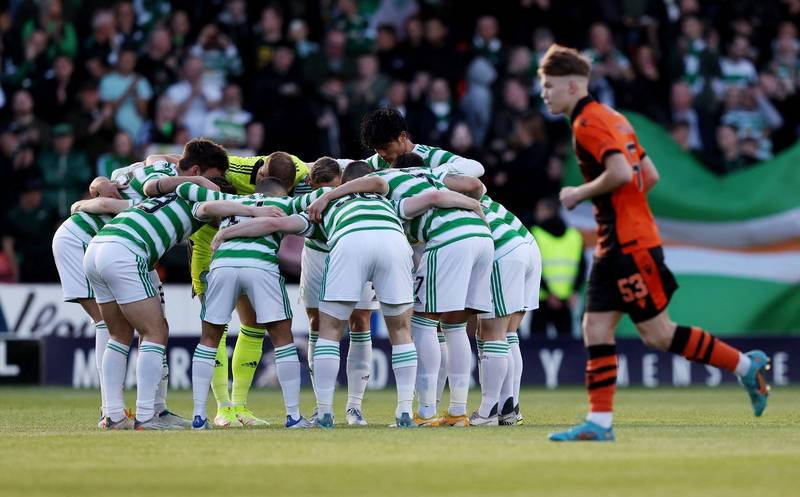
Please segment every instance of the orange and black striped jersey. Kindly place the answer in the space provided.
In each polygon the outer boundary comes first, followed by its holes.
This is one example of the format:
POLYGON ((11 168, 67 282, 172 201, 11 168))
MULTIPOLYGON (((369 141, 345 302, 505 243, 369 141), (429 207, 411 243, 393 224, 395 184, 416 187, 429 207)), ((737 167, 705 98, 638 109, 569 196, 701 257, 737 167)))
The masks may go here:
POLYGON ((639 162, 646 156, 631 125, 623 115, 587 96, 579 101, 571 115, 574 145, 582 173, 586 182, 592 181, 605 171, 604 160, 610 155, 618 153, 623 154, 634 171, 633 178, 631 182, 610 193, 597 196, 592 199, 596 221, 598 225, 598 240, 595 255, 599 257, 661 246, 661 239, 646 198, 644 172, 639 162))

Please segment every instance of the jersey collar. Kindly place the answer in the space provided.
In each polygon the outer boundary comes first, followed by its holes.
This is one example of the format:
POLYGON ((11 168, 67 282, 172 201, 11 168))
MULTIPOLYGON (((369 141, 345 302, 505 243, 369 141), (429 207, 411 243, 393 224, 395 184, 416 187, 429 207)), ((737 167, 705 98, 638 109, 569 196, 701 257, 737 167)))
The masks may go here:
POLYGON ((579 100, 576 105, 571 115, 571 121, 575 121, 585 107, 590 103, 594 101, 593 97, 591 95, 587 95, 579 100))

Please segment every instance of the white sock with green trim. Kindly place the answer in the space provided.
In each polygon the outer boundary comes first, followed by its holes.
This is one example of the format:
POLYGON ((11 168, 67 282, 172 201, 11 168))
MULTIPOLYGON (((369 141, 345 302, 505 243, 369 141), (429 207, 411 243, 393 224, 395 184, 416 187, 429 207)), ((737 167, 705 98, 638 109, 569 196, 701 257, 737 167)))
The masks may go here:
POLYGON ((300 414, 299 406, 299 402, 301 382, 301 371, 299 359, 296 347, 293 343, 275 348, 275 360, 277 372, 277 376, 282 390, 286 413, 294 419, 298 419, 300 414))
POLYGON ((350 338, 349 347, 346 364, 346 370, 348 386, 348 399, 346 409, 352 408, 361 409, 362 400, 370 377, 372 358, 372 351, 371 330, 359 332, 350 331, 350 338))
POLYGON ((166 349, 163 359, 163 368, 162 375, 156 394, 154 406, 156 413, 160 413, 168 409, 166 401, 169 381, 169 369, 166 349))
POLYGON ((127 368, 127 363, 129 352, 129 346, 113 339, 109 339, 106 346, 106 350, 103 356, 102 372, 103 389, 106 399, 106 416, 110 417, 111 421, 115 422, 119 421, 125 417, 125 408, 123 391, 127 368))
POLYGON ((504 340, 488 340, 483 343, 483 355, 481 363, 483 368, 483 380, 481 384, 481 390, 482 398, 479 410, 480 416, 489 417, 492 413, 497 414, 499 409, 500 391, 508 369, 508 352, 509 348, 508 343, 504 340))
POLYGON ((436 414, 437 402, 437 391, 439 370, 441 362, 441 353, 437 337, 437 321, 412 314, 411 321, 411 331, 418 358, 417 364, 416 385, 418 400, 418 413, 421 418, 430 418, 436 414))
POLYGON ((334 396, 336 381, 340 365, 340 357, 339 342, 322 338, 319 338, 316 344, 314 352, 314 366, 315 390, 318 408, 320 417, 325 414, 332 414, 334 396))
POLYGON ((404 412, 412 416, 413 395, 417 373, 417 353, 414 343, 392 346, 392 367, 394 372, 397 389, 397 405, 395 416, 398 419, 404 412))
POLYGON ((207 414, 206 409, 208 397, 215 366, 217 349, 198 344, 195 349, 192 361, 192 370, 193 416, 199 416, 203 419, 207 419, 207 414))
POLYGON ((106 410, 106 401, 102 384, 102 371, 103 357, 109 338, 110 338, 107 326, 103 320, 94 323, 95 333, 95 361, 100 384, 101 402, 101 409, 103 413, 103 417, 107 415, 106 410))
POLYGON ((141 341, 139 347, 136 375, 137 383, 136 419, 141 422, 146 421, 154 416, 154 406, 156 393, 163 374, 163 359, 165 352, 165 346, 153 342, 145 341, 141 341))
POLYGON ((523 360, 521 355, 519 338, 518 333, 515 331, 507 333, 507 338, 509 345, 509 353, 514 362, 514 397, 515 407, 519 405, 520 399, 521 380, 523 371, 523 360))
POLYGON ((472 353, 469 339, 466 333, 466 323, 442 324, 445 334, 448 358, 448 379, 450 387, 450 403, 448 411, 450 415, 455 416, 466 415, 466 410, 470 380, 470 375, 472 363, 472 353))
POLYGON ((313 365, 314 361, 314 350, 317 342, 319 338, 319 331, 309 330, 308 342, 307 349, 307 358, 310 377, 312 385, 312 389, 316 390, 315 389, 313 365))
POLYGON ((445 337, 443 332, 438 332, 437 337, 439 344, 441 358, 437 381, 436 413, 438 412, 440 403, 441 403, 445 386, 447 382, 447 350, 445 337))

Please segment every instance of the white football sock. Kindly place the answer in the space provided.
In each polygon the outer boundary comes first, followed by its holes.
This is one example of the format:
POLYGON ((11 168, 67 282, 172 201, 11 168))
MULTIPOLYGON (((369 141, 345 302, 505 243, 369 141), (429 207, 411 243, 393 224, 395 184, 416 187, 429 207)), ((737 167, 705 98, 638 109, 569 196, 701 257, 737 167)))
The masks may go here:
POLYGON ((514 362, 514 400, 517 406, 519 405, 520 399, 520 389, 523 370, 523 361, 520 349, 518 333, 514 332, 507 333, 507 340, 509 344, 509 352, 514 362))
POLYGON ((194 352, 192 363, 192 381, 193 403, 194 407, 193 412, 193 416, 199 416, 203 419, 207 419, 207 414, 206 409, 209 391, 213 375, 216 359, 217 349, 198 344, 194 352))
POLYGON ((404 412, 412 415, 413 394, 417 375, 417 353, 414 343, 395 345, 392 348, 392 366, 395 376, 397 391, 397 399, 398 401, 395 416, 398 419, 404 412))
POLYGON ((441 353, 437 337, 437 322, 417 315, 412 315, 411 322, 411 331, 418 358, 417 364, 416 387, 418 399, 418 413, 421 418, 430 418, 436 414, 436 403, 439 369, 441 361, 441 353))
POLYGON ((495 407, 499 410, 500 391, 508 369, 508 343, 504 340, 495 341, 488 340, 483 343, 483 356, 481 362, 483 369, 483 380, 481 384, 481 390, 482 398, 479 410, 479 414, 484 417, 489 417, 492 411, 495 407))
POLYGON ((103 388, 106 399, 106 404, 107 416, 114 422, 119 421, 125 417, 125 406, 124 402, 123 391, 127 368, 127 362, 129 351, 129 346, 116 341, 113 339, 109 339, 106 346, 106 350, 103 356, 102 374, 103 388))
POLYGON ((445 337, 443 332, 439 332, 437 335, 441 357, 437 383, 436 412, 439 412, 439 404, 441 403, 445 386, 447 382, 447 350, 445 337))
POLYGON ((294 419, 298 419, 300 414, 299 407, 299 403, 301 380, 301 371, 299 359, 295 345, 293 343, 275 348, 275 360, 277 372, 277 376, 282 390, 286 413, 294 419))
POLYGON ((477 364, 478 368, 479 380, 479 385, 483 385, 483 371, 482 364, 483 354, 482 356, 484 342, 481 338, 476 336, 476 345, 478 362, 477 364))
POLYGON ((591 412, 587 415, 586 419, 602 427, 607 429, 612 426, 613 418, 613 412, 591 412))
POLYGON ((310 377, 311 382, 313 391, 315 390, 314 375, 314 350, 319 337, 319 331, 315 330, 309 330, 308 342, 307 349, 307 358, 310 377))
POLYGON ((314 350, 314 366, 315 390, 318 408, 320 417, 325 414, 332 414, 335 386, 340 364, 340 357, 339 342, 325 339, 319 337, 314 350))
POLYGON ((155 398, 157 389, 163 375, 163 360, 165 352, 165 346, 153 342, 145 341, 141 341, 139 347, 139 352, 137 360, 137 368, 136 372, 137 384, 136 419, 141 422, 146 421, 153 417, 155 413, 154 408, 155 398))
POLYGON ((94 323, 95 331, 95 356, 96 366, 100 383, 101 403, 101 408, 104 416, 106 416, 106 401, 102 381, 102 371, 103 357, 107 343, 110 337, 107 326, 103 320, 94 323))
POLYGON ((372 358, 372 353, 371 330, 361 332, 350 332, 350 338, 349 347, 346 364, 346 369, 348 389, 348 399, 346 409, 352 408, 361 409, 362 400, 370 377, 372 358))
POLYGON ((511 404, 509 408, 513 411, 516 401, 514 395, 515 361, 509 352, 506 356, 507 365, 506 372, 501 388, 500 392, 498 410, 498 414, 508 414, 509 412, 504 409, 507 403, 511 404))
POLYGON ((163 367, 162 376, 157 389, 154 405, 155 412, 160 413, 167 410, 167 406, 166 401, 169 382, 169 369, 166 349, 163 359, 163 367))
POLYGON ((745 375, 749 370, 751 366, 752 361, 746 354, 739 352, 739 360, 735 369, 735 374, 739 376, 745 375))
POLYGON ((466 323, 442 325, 445 334, 448 358, 448 379, 450 387, 450 405, 448 411, 450 415, 455 416, 466 415, 466 410, 470 380, 470 375, 472 363, 472 353, 469 339, 466 333, 466 323))

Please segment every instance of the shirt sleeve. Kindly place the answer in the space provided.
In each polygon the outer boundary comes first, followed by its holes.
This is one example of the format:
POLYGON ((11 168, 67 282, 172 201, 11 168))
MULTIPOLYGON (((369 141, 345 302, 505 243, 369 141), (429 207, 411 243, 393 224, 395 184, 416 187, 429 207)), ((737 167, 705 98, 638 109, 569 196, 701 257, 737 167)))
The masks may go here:
POLYGON ((619 143, 611 132, 602 124, 579 123, 574 129, 576 145, 590 154, 599 164, 603 164, 603 159, 608 155, 612 153, 622 153, 619 143))
POLYGON ((306 213, 301 213, 296 215, 297 217, 303 220, 306 226, 304 230, 298 233, 298 235, 308 238, 313 236, 317 227, 314 223, 311 223, 306 213))
POLYGON ((231 195, 211 190, 205 187, 200 186, 190 182, 185 182, 178 186, 176 192, 179 197, 192 202, 201 202, 215 200, 239 200, 243 197, 236 195, 231 195))
POLYGON ((395 211, 400 218, 404 220, 408 220, 412 219, 411 217, 406 215, 405 210, 405 203, 408 198, 404 198, 399 201, 390 200, 390 201, 395 209, 395 211))
POLYGON ((197 211, 202 203, 203 202, 194 202, 192 205, 191 210, 192 216, 196 219, 202 222, 207 222, 211 219, 210 218, 204 217, 200 217, 197 213, 197 211))

